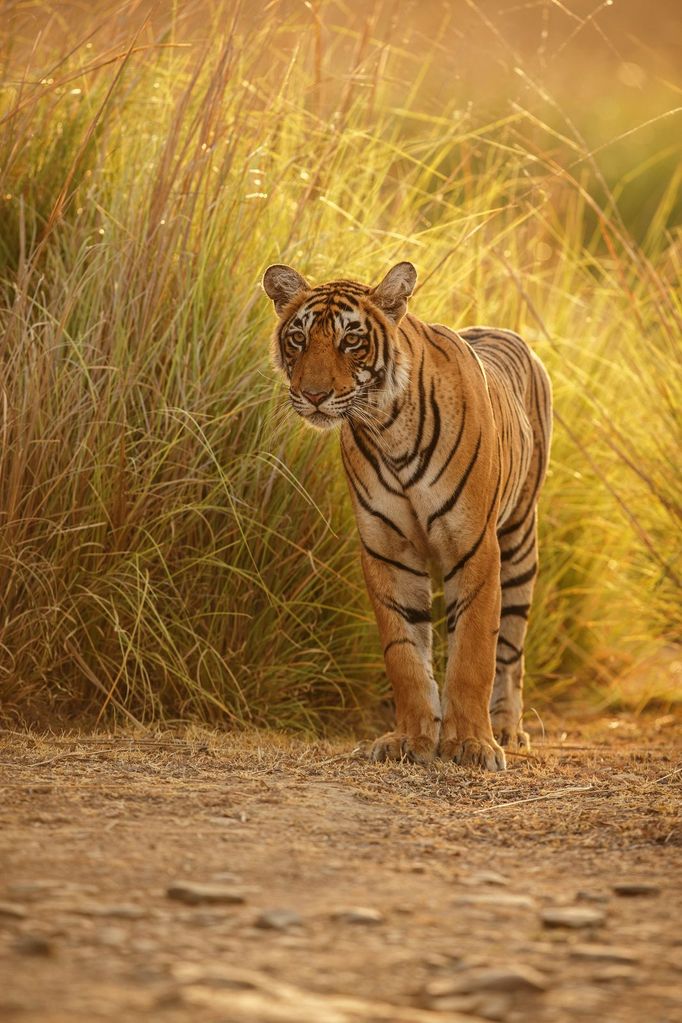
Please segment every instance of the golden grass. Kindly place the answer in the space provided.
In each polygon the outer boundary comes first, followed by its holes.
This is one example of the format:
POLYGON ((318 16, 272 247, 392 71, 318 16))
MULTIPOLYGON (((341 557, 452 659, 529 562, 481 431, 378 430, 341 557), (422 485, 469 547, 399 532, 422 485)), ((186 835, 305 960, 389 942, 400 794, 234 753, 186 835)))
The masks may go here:
MULTIPOLYGON (((273 315, 257 283, 268 262, 292 262, 315 281, 341 274, 374 281, 392 261, 409 257, 422 273, 414 308, 423 317, 453 324, 496 323, 521 331, 551 369, 558 412, 552 466, 542 507, 542 568, 529 642, 529 675, 537 690, 557 695, 576 685, 602 703, 675 700, 680 586, 680 240, 671 222, 679 200, 680 173, 663 182, 646 231, 623 219, 618 197, 638 168, 628 164, 608 180, 574 120, 528 74, 524 102, 468 107, 456 90, 431 99, 442 39, 418 57, 377 34, 379 21, 357 34, 301 33, 272 17, 252 26, 218 5, 208 42, 185 47, 172 31, 128 30, 126 45, 95 50, 86 38, 57 54, 36 46, 21 74, 10 61, 0 108, 2 402, 0 464, 0 683, 7 713, 28 717, 61 714, 144 722, 190 718, 311 730, 344 728, 375 709, 386 693, 380 654, 358 566, 354 530, 334 442, 303 430, 287 409, 267 357, 273 315)), ((655 163, 662 149, 657 136, 641 163, 655 163)))

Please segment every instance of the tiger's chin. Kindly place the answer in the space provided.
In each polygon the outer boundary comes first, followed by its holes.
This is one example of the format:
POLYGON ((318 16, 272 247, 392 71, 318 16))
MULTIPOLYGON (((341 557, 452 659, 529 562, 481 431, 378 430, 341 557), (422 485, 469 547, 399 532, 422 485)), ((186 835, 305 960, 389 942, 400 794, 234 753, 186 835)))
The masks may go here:
POLYGON ((330 415, 320 411, 307 414, 298 413, 306 425, 314 429, 322 431, 328 430, 340 426, 343 421, 342 417, 330 415))

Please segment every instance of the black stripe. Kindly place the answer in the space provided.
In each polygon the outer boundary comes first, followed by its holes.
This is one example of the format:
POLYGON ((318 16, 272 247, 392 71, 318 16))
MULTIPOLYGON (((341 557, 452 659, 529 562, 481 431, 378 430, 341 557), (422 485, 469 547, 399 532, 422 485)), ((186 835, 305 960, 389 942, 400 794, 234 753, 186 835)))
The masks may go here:
POLYGON ((433 336, 434 330, 429 326, 420 321, 417 321, 420 329, 425 339, 449 361, 450 361, 450 354, 442 347, 438 343, 433 336))
POLYGON ((528 582, 534 578, 537 572, 537 561, 532 566, 519 576, 514 577, 506 580, 502 583, 502 590, 514 588, 522 585, 528 582))
POLYGON ((387 371, 389 362, 388 355, 388 333, 383 325, 375 321, 374 326, 376 332, 380 334, 381 340, 382 363, 383 365, 384 371, 387 371))
MULTIPOLYGON (((497 483, 491 504, 482 531, 474 544, 459 560, 444 577, 444 583, 449 582, 452 577, 460 571, 463 567, 474 555, 480 546, 488 528, 491 516, 496 504, 499 492, 500 480, 499 471, 497 483)), ((449 606, 446 611, 450 610, 449 606)))
POLYGON ((385 479, 379 461, 368 448, 361 433, 361 429, 351 422, 350 425, 354 441, 360 453, 372 467, 381 485, 390 493, 395 496, 404 497, 402 490, 391 486, 385 479))
MULTIPOLYGON (((453 332, 448 334, 447 329, 448 328, 442 329, 438 326, 433 324, 429 324, 430 329, 438 335, 446 339, 452 345, 457 339, 458 335, 453 332)), ((455 351, 457 350, 455 347, 455 351)))
POLYGON ((399 417, 404 407, 404 402, 399 404, 396 398, 394 402, 390 413, 388 419, 379 425, 379 429, 383 431, 389 428, 399 417))
POLYGON ((392 520, 382 513, 373 508, 366 499, 362 496, 357 487, 353 476, 347 472, 347 477, 360 506, 369 513, 383 522, 403 539, 407 539, 402 531, 392 520))
POLYGON ((356 484, 362 488, 368 499, 371 495, 369 489, 366 485, 357 475, 347 459, 343 446, 341 446, 341 452, 342 460, 347 476, 352 478, 356 484))
POLYGON ((433 422, 433 430, 431 439, 427 447, 421 452, 417 466, 413 474, 404 485, 405 489, 409 488, 419 481, 423 476, 428 468, 440 436, 441 428, 441 420, 439 407, 436 401, 435 394, 435 381, 432 380, 431 387, 430 400, 433 422))
POLYGON ((429 530, 434 521, 452 509, 458 500, 471 473, 477 460, 482 438, 482 434, 479 429, 478 439, 472 456, 468 465, 453 494, 434 512, 427 518, 427 531, 429 530))
MULTIPOLYGON (((529 526, 519 542, 513 547, 506 549, 501 552, 501 561, 503 562, 510 559, 519 552, 531 535, 535 527, 535 516, 533 516, 529 526)), ((502 535, 498 530, 498 537, 502 535)))
POLYGON ((480 582, 476 588, 465 598, 456 600, 452 611, 448 613, 447 622, 447 632, 454 632, 458 623, 463 614, 466 612, 480 592, 483 587, 485 580, 480 582))
POLYGON ((456 440, 441 468, 436 475, 430 482, 430 486, 435 485, 441 477, 450 463, 456 453, 461 441, 464 429, 466 414, 466 400, 464 399, 462 403, 462 416, 456 440))
POLYGON ((526 619, 528 616, 530 608, 530 604, 526 604, 522 605, 510 605, 502 608, 501 613, 501 617, 520 617, 526 619))
POLYGON ((429 578, 429 573, 416 569, 399 561, 387 557, 371 549, 363 540, 363 546, 366 552, 373 558, 416 576, 425 578, 429 578))
POLYGON ((496 664, 503 666, 509 666, 516 663, 520 660, 522 656, 522 652, 520 651, 516 654, 514 654, 510 657, 506 658, 502 657, 498 654, 496 657, 496 664))
POLYGON ((382 604, 388 609, 397 613, 402 617, 410 624, 415 624, 431 622, 431 610, 412 607, 400 604, 390 599, 387 600, 381 599, 382 604))
POLYGON ((407 638, 403 638, 399 639, 396 639, 389 642, 384 649, 383 652, 384 657, 391 648, 397 645, 403 645, 407 644, 416 647, 416 643, 412 640, 407 638))
POLYGON ((508 640, 504 636, 500 636, 498 640, 498 645, 504 645, 515 653, 521 655, 523 651, 508 640))
POLYGON ((511 565, 520 565, 527 557, 535 552, 536 544, 536 539, 535 534, 532 535, 524 550, 520 552, 518 556, 512 559, 511 565))
POLYGON ((418 377, 418 423, 417 432, 414 444, 408 453, 401 457, 391 461, 397 467, 406 467, 418 453, 422 442, 426 413, 426 397, 423 378, 424 366, 424 351, 422 351, 418 377))
POLYGON ((523 649, 517 647, 504 637, 500 636, 498 640, 498 646, 496 658, 496 663, 504 666, 508 666, 518 662, 523 655, 523 649), (512 655, 506 658, 501 655, 499 651, 500 646, 504 646, 512 651, 512 655))

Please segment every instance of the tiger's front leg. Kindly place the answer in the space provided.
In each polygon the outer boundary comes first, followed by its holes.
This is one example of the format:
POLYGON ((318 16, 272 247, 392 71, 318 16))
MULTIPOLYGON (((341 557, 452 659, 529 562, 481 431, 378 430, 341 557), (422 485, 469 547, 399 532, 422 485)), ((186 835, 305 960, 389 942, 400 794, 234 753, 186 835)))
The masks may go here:
POLYGON ((481 536, 478 545, 463 546, 453 565, 444 575, 449 650, 443 701, 443 721, 440 748, 441 755, 463 766, 478 766, 493 771, 504 770, 506 766, 504 751, 494 739, 489 713, 489 705, 494 676, 498 628, 500 619, 500 550, 494 527, 489 527, 481 536))
POLYGON ((405 758, 420 763, 428 763, 434 756, 438 742, 441 715, 438 688, 432 674, 431 657, 431 590, 429 574, 414 548, 407 545, 398 555, 391 557, 365 544, 362 554, 363 571, 375 612, 383 649, 386 671, 393 690, 396 709, 396 730, 376 739, 370 755, 376 761, 405 758))

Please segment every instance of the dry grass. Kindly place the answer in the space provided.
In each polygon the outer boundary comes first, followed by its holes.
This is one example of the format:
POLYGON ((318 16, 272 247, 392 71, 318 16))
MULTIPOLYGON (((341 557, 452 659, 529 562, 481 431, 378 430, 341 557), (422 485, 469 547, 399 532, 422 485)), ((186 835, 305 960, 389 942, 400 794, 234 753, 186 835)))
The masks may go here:
POLYGON ((438 821, 443 850, 471 836, 498 843, 511 827, 516 847, 527 843, 560 848, 567 837, 587 847, 609 849, 624 844, 681 845, 679 740, 682 723, 678 714, 637 717, 633 715, 605 719, 581 710, 563 721, 553 716, 531 725, 533 752, 511 754, 507 773, 499 775, 464 769, 437 760, 427 769, 407 763, 368 764, 361 746, 335 741, 304 742, 271 730, 228 736, 196 725, 168 732, 60 736, 6 731, 0 733, 2 766, 6 781, 40 780, 44 768, 54 768, 60 777, 108 782, 151 770, 163 798, 187 795, 199 774, 217 795, 225 777, 256 792, 276 788, 278 797, 286 801, 285 788, 297 779, 344 787, 394 810, 398 818, 431 822, 438 821))
POLYGON ((680 178, 669 172, 674 108, 657 112, 635 164, 627 147, 635 112, 594 144, 588 119, 576 123, 568 91, 555 97, 530 64, 522 65, 515 92, 475 101, 446 75, 447 26, 414 56, 377 8, 337 31, 331 6, 253 25, 217 4, 210 34, 131 16, 105 20, 100 35, 70 34, 55 51, 47 34, 29 51, 8 48, 0 120, 0 316, 2 372, 0 474, 0 677, 5 713, 20 721, 64 716, 146 723, 190 718, 233 725, 337 731, 374 712, 386 693, 378 646, 357 563, 356 541, 334 445, 302 430, 287 413, 266 357, 272 315, 257 283, 272 260, 293 261, 315 281, 341 273, 375 280, 390 261, 410 257, 422 271, 416 312, 452 324, 495 322, 521 331, 546 361, 554 381, 558 417, 552 469, 543 502, 542 569, 529 644, 530 682, 552 697, 576 688, 602 705, 668 703, 679 697, 680 508, 680 243, 675 224, 680 178), (647 197, 647 226, 627 215, 635 181, 647 197))

